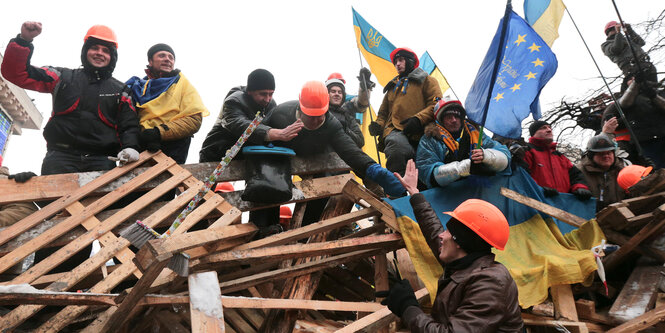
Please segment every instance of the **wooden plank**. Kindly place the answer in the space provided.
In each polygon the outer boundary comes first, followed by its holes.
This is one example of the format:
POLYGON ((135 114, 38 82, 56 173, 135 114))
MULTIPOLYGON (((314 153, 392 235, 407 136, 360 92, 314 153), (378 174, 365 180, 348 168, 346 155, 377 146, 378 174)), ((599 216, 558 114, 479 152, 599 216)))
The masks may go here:
POLYGON ((188 275, 188 288, 190 296, 191 332, 225 332, 224 317, 221 294, 219 287, 219 283, 216 272, 202 272, 188 275))
POLYGON ((225 318, 228 323, 233 327, 234 327, 236 331, 245 333, 252 333, 257 332, 247 321, 234 310, 229 310, 225 311, 225 318))
POLYGON ((606 325, 614 326, 620 323, 606 315, 602 315, 597 313, 595 308, 595 304, 593 301, 584 299, 579 299, 575 301, 575 303, 577 312, 580 319, 586 321, 590 321, 606 325))
POLYGON ((179 252, 213 242, 232 240, 238 238, 246 238, 250 237, 256 233, 258 229, 255 225, 249 223, 245 224, 232 225, 216 228, 210 228, 186 233, 176 234, 168 238, 166 238, 164 244, 162 245, 163 249, 171 253, 179 252))
MULTIPOLYGON (((658 249, 654 247, 642 244, 635 247, 634 251, 646 256, 653 258, 657 260, 662 263, 665 263, 665 251, 658 249)), ((609 242, 619 245, 623 245, 629 242, 630 237, 618 232, 611 230, 603 230, 603 231, 609 242)))
POLYGON ((512 190, 502 187, 500 193, 504 196, 508 198, 544 213, 575 227, 580 227, 586 220, 573 214, 531 198, 527 197, 512 190))
MULTIPOLYGON (((370 331, 379 327, 382 327, 393 321, 397 318, 387 307, 383 306, 381 309, 370 314, 336 331, 335 333, 348 333, 364 331, 370 331)), ((416 298, 421 302, 424 297, 429 295, 428 290, 424 288, 415 292, 416 298)))
POLYGON ((384 202, 373 193, 358 183, 354 180, 350 180, 344 187, 343 192, 344 195, 355 203, 358 203, 363 200, 381 213, 381 219, 392 229, 399 232, 399 227, 396 221, 395 213, 391 206, 384 202))
MULTIPOLYGON (((387 261, 386 254, 379 254, 375 256, 375 260, 374 267, 375 271, 374 280, 375 290, 379 291, 388 290, 390 289, 388 278, 388 266, 387 261)), ((377 333, 389 333, 389 327, 382 327, 377 329, 377 333)), ((377 298, 376 301, 379 302, 384 298, 377 298)))
MULTIPOLYGON (((140 155, 139 161, 129 164, 124 167, 118 167, 111 170, 82 187, 74 191, 64 193, 62 198, 53 202, 45 207, 14 224, 4 229, 0 236, 0 245, 5 243, 9 240, 28 230, 42 221, 49 218, 63 209, 87 195, 95 189, 107 183, 121 175, 130 171, 133 167, 149 159, 154 155, 145 152, 140 155)), ((22 185, 31 186, 29 181, 22 185)))
POLYGON ((356 251, 360 250, 380 248, 393 249, 403 244, 400 234, 390 234, 386 235, 380 235, 317 243, 285 245, 246 250, 233 250, 212 255, 201 259, 195 269, 202 269, 232 265, 243 264, 251 264, 258 261, 263 262, 282 260, 301 257, 309 257, 323 255, 331 255, 356 251))
POLYGON ((627 242, 616 251, 612 253, 603 259, 603 264, 606 271, 610 271, 616 267, 634 248, 650 237, 655 233, 665 226, 665 204, 659 207, 654 213, 654 220, 642 229, 627 242))
POLYGON ((657 285, 661 277, 662 266, 649 266, 638 265, 633 271, 610 309, 608 315, 622 322, 631 320, 645 313, 652 308, 655 302, 657 293, 657 285))
POLYGON ((553 304, 554 304, 555 316, 556 319, 560 319, 574 321, 579 321, 574 299, 570 285, 554 285, 550 287, 550 291, 553 304))
POLYGON ((572 333, 604 332, 606 331, 605 327, 597 325, 590 323, 575 321, 561 320, 556 320, 552 318, 548 317, 542 317, 533 315, 526 313, 522 313, 523 321, 525 326, 536 326, 553 327, 560 331, 563 327, 567 330, 572 333))
POLYGON ((408 279, 411 285, 414 290, 418 290, 424 288, 424 283, 420 279, 415 271, 415 267, 413 263, 407 250, 405 249, 399 249, 396 251, 397 257, 397 267, 402 278, 408 279))

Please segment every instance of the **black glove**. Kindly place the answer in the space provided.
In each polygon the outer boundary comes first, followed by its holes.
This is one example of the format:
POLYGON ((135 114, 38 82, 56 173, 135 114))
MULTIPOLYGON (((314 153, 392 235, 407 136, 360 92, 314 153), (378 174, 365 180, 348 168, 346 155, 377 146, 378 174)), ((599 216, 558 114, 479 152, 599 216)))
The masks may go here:
POLYGON ((364 67, 360 69, 359 76, 357 77, 360 83, 360 85, 361 89, 365 90, 370 89, 370 90, 374 88, 376 84, 375 83, 371 81, 370 76, 371 78, 371 73, 369 69, 368 69, 364 67))
POLYGON ((373 121, 369 124, 368 128, 370 135, 375 136, 379 136, 383 133, 383 129, 381 125, 378 123, 373 121))
POLYGON ((518 144, 514 144, 510 146, 509 150, 512 155, 513 158, 517 158, 522 160, 524 159, 527 148, 518 144))
POLYGON ((591 198, 592 197, 592 193, 590 190, 583 188, 579 188, 571 192, 580 200, 585 201, 591 198))
POLYGON ((151 152, 155 152, 161 149, 160 140, 161 142, 161 136, 158 128, 155 128, 143 130, 140 134, 140 137, 139 137, 141 145, 144 149, 151 152))
POLYGON ((413 290, 408 280, 404 279, 403 280, 393 285, 389 291, 379 291, 374 294, 378 297, 387 297, 381 301, 381 305, 387 305, 390 310, 397 316, 401 317, 406 309, 410 306, 415 306, 420 307, 413 290))
POLYGON ((35 173, 31 172, 21 172, 16 174, 10 175, 9 174, 8 179, 14 179, 17 183, 22 183, 26 182, 33 177, 37 176, 35 173))
POLYGON ((657 95, 657 88, 658 84, 656 82, 650 81, 645 81, 640 83, 640 92, 646 96, 651 99, 655 98, 657 95))
POLYGON ((408 136, 416 134, 422 134, 423 132, 423 127, 420 121, 417 117, 413 117, 406 119, 399 123, 405 126, 403 128, 403 133, 408 136))
POLYGON ((559 192, 555 189, 547 187, 543 187, 543 189, 545 197, 551 197, 559 195, 559 192))

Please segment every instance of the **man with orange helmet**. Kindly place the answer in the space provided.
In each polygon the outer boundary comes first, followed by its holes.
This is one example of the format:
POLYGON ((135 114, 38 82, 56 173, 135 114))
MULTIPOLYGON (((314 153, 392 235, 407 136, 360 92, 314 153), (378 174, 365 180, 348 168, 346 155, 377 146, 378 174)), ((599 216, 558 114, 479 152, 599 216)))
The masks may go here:
POLYGON ((102 25, 96 25, 90 28, 85 36, 81 56, 83 68, 73 69, 58 67, 36 67, 31 65, 31 58, 33 50, 32 40, 42 32, 42 25, 38 22, 24 22, 20 34, 11 40, 6 49, 1 69, 5 78, 20 87, 53 95, 53 110, 48 122, 44 128, 43 135, 47 142, 47 153, 43 161, 41 172, 43 175, 113 169, 116 164, 107 158, 116 155, 121 164, 138 160, 139 136, 139 122, 129 91, 123 83, 111 77, 117 61, 117 37, 111 29, 102 25))
POLYGON ((347 101, 346 88, 346 82, 340 73, 332 73, 325 83, 329 93, 329 110, 340 122, 346 134, 349 135, 358 147, 362 148, 364 144, 364 138, 359 125, 355 117, 356 113, 363 113, 369 105, 369 97, 374 84, 369 78, 372 73, 366 68, 362 68, 358 77, 360 81, 360 87, 357 95, 347 101))
POLYGON ((398 74, 384 88, 384 99, 379 109, 377 119, 369 125, 369 131, 372 136, 379 136, 380 149, 386 154, 386 166, 389 170, 403 174, 407 160, 414 158, 416 153, 416 148, 423 133, 424 126, 433 121, 434 117, 432 111, 437 98, 442 98, 442 93, 437 80, 429 75, 419 67, 419 61, 417 55, 409 48, 397 48, 389 54, 398 74))
POLYGON ((186 162, 192 137, 200 128, 203 117, 210 115, 196 89, 178 68, 174 67, 176 57, 174 50, 168 45, 161 42, 152 46, 147 52, 148 64, 145 70, 146 76, 142 79, 137 76, 131 78, 125 83, 130 87, 140 119, 141 130, 140 141, 142 148, 151 151, 156 151, 161 149, 163 153, 175 160, 179 165, 186 162))
POLYGON ((438 101, 434 108, 434 114, 435 122, 428 124, 418 146, 416 164, 418 168, 421 182, 429 188, 438 186, 443 187, 461 178, 472 174, 493 175, 497 173, 509 173, 510 155, 508 148, 484 135, 481 136, 477 127, 466 119, 466 112, 460 101, 445 98, 438 101), (482 148, 477 148, 480 142, 482 148))
POLYGON ((269 119, 267 125, 273 128, 284 128, 295 122, 301 122, 303 126, 302 130, 291 140, 287 142, 275 142, 275 144, 292 148, 298 156, 306 156, 318 154, 328 151, 335 151, 353 170, 359 177, 366 177, 382 186, 388 195, 397 196, 403 194, 404 189, 397 179, 387 169, 383 168, 355 145, 349 136, 345 134, 339 121, 328 112, 329 104, 329 96, 327 88, 322 82, 310 81, 303 86, 298 100, 286 102, 278 105, 269 119))
POLYGON ((656 193, 665 191, 665 169, 655 169, 650 166, 647 167, 639 165, 631 165, 622 169, 617 176, 617 182, 621 188, 625 191, 628 197, 634 197, 656 193))
POLYGON ((505 266, 494 260, 495 256, 491 251, 492 247, 503 251, 509 237, 509 225, 503 213, 495 206, 485 201, 477 199, 470 199, 463 202, 453 212, 444 212, 451 216, 444 229, 437 215, 417 188, 418 171, 413 160, 408 160, 404 178, 396 174, 411 196, 410 201, 417 221, 424 236, 433 252, 445 269, 438 282, 438 289, 434 299, 431 315, 424 313, 419 304, 408 280, 403 280, 391 287, 389 291, 376 292, 378 297, 386 297, 382 302, 406 324, 411 332, 521 332, 523 325, 518 299, 517 286, 505 266))

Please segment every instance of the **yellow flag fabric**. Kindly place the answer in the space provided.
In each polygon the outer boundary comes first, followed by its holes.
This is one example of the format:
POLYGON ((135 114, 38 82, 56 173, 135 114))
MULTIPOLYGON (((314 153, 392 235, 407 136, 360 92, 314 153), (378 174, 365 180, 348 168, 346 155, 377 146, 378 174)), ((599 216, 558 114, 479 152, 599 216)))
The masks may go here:
POLYGON ((352 8, 354 29, 358 48, 367 62, 372 72, 376 77, 380 85, 384 86, 398 74, 390 59, 390 54, 395 48, 379 31, 375 29, 360 15, 352 8))
POLYGON ((382 166, 385 167, 386 158, 384 153, 377 151, 377 137, 371 136, 368 128, 370 123, 372 119, 376 120, 377 116, 372 106, 368 106, 370 107, 363 113, 363 119, 361 125, 361 129, 365 142, 365 143, 362 149, 365 153, 376 161, 382 166))
MULTIPOLYGON (((601 242, 604 236, 595 220, 590 220, 578 229, 563 235, 553 222, 544 220, 539 214, 522 223, 510 227, 510 236, 504 251, 492 250, 496 255, 496 260, 506 266, 518 287, 520 307, 525 308, 544 302, 548 295, 548 288, 553 285, 579 283, 589 285, 593 280, 597 267, 595 259, 590 249, 601 242)), ((438 280, 443 271, 437 260, 424 239, 416 222, 406 216, 399 216, 398 220, 405 243, 418 275, 424 283, 431 295, 436 295, 438 280)))
POLYGON ((447 80, 431 57, 427 50, 420 58, 420 67, 426 72, 437 80, 441 89, 443 95, 445 96, 446 91, 450 88, 450 86, 447 80))
POLYGON ((554 41, 559 37, 558 30, 562 17, 566 7, 561 0, 525 0, 524 5, 525 19, 547 44, 551 47, 554 41))

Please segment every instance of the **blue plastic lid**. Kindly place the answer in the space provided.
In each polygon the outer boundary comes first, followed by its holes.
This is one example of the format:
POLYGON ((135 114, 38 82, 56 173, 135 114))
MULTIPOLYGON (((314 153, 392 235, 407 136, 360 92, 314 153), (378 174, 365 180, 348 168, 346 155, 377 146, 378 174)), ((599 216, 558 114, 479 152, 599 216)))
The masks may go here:
POLYGON ((246 146, 242 148, 243 154, 257 154, 272 155, 276 155, 295 156, 296 155, 293 149, 288 148, 284 147, 276 147, 271 145, 269 146, 262 145, 260 146, 246 146))

